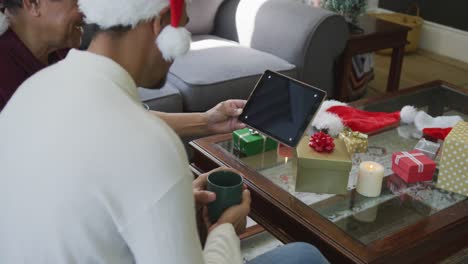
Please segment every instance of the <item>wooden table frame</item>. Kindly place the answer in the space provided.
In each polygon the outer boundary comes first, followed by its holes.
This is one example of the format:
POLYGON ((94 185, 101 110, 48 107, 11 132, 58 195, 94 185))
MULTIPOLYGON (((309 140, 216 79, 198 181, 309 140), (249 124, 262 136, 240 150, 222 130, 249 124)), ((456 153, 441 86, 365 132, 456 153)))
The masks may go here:
POLYGON ((338 92, 337 99, 341 101, 350 101, 353 92, 349 86, 349 80, 352 73, 352 59, 355 55, 367 53, 389 48, 393 49, 387 85, 387 92, 394 92, 398 90, 399 86, 404 56, 404 49, 407 42, 407 35, 410 28, 399 25, 366 15, 361 18, 359 26, 363 28, 364 32, 362 33, 351 34, 338 67, 338 92))
MULTIPOLYGON (((252 208, 250 217, 281 241, 285 243, 296 241, 303 241, 311 243, 320 249, 323 254, 333 263, 433 263, 446 257, 468 246, 468 201, 466 200, 407 227, 394 234, 366 245, 359 242, 311 209, 306 205, 255 171, 243 165, 231 155, 227 155, 221 148, 214 146, 218 142, 222 142, 232 138, 229 134, 209 137, 196 140, 189 143, 195 152, 191 165, 194 171, 205 172, 220 166, 231 167, 238 170, 245 175, 246 183, 249 187, 252 197, 252 208)), ((432 85, 445 84, 456 90, 467 94, 466 90, 454 86, 440 81, 430 83, 378 98, 364 100, 356 102, 353 106, 361 106, 366 104, 399 95, 414 92, 432 85)))

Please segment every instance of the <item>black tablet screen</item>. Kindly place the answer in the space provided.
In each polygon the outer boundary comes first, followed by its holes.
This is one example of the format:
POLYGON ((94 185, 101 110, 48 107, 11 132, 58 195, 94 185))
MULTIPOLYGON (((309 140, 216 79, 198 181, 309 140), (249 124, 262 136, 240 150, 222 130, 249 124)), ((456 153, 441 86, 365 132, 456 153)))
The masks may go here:
POLYGON ((243 122, 255 129, 268 135, 291 147, 295 147, 300 139, 311 119, 315 115, 326 95, 324 91, 299 82, 271 71, 266 71, 258 83, 251 95, 244 109, 243 114, 238 118, 243 122))

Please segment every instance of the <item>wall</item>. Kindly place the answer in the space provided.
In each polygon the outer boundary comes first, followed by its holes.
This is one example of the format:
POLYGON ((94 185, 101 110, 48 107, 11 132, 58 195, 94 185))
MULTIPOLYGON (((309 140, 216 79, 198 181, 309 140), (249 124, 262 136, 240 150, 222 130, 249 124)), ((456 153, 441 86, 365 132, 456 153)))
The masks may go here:
POLYGON ((408 7, 415 3, 419 3, 421 10, 421 15, 425 20, 422 29, 421 35, 420 48, 428 51, 468 63, 468 54, 467 50, 468 44, 468 19, 465 13, 468 9, 468 0, 380 0, 376 0, 379 2, 377 12, 383 12, 406 11, 408 7))
POLYGON ((368 5, 368 9, 369 11, 373 11, 377 9, 378 8, 379 0, 369 0, 368 5))
POLYGON ((468 20, 465 13, 468 11, 468 0, 397 0, 399 1, 391 0, 380 0, 379 7, 398 12, 405 12, 412 6, 419 6, 421 15, 425 20, 451 27, 464 31, 468 31, 468 20))

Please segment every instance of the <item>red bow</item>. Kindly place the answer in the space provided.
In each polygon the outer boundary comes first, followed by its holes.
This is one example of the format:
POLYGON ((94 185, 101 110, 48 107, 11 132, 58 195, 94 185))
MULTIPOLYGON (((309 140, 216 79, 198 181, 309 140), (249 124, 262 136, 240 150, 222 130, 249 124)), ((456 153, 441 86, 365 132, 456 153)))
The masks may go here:
POLYGON ((332 152, 335 146, 333 139, 330 135, 327 134, 322 132, 318 132, 311 136, 309 143, 309 146, 318 152, 325 152, 329 153, 332 152))

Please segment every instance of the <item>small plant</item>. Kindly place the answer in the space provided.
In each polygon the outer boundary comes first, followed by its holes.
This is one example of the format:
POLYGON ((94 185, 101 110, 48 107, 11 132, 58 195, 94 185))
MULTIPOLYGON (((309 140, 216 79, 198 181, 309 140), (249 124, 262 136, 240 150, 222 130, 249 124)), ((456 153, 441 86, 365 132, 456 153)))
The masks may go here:
POLYGON ((320 5, 324 8, 342 15, 346 18, 348 22, 355 23, 357 22, 357 18, 365 12, 367 7, 367 0, 322 0, 320 5))

